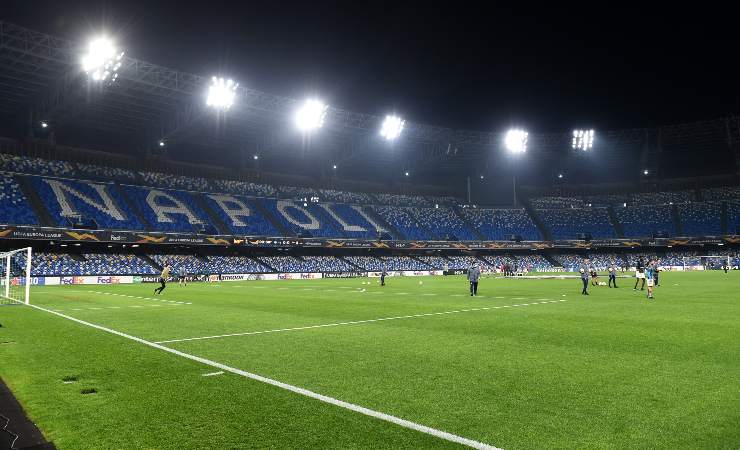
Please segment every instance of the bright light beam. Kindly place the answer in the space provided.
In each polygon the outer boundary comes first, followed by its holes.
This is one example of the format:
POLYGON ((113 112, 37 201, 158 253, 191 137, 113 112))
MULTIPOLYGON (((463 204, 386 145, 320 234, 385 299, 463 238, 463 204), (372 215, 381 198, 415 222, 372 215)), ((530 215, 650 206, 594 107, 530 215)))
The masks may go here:
POLYGON ((507 132, 505 139, 505 146, 510 152, 515 153, 525 153, 527 148, 528 132, 520 129, 512 129, 507 132))
POLYGON ((380 135, 385 139, 389 141, 392 141, 398 138, 401 134, 403 130, 405 124, 404 120, 397 116, 391 115, 385 116, 385 118, 380 131, 380 135))
POLYGON ((208 90, 207 98, 206 102, 207 106, 220 110, 227 110, 233 105, 236 97, 236 91, 239 85, 232 80, 214 76, 208 90))
POLYGON ((592 149, 594 141, 594 137, 595 133, 593 129, 588 130, 573 130, 572 148, 574 149, 586 151, 592 149))
POLYGON ((118 71, 121 66, 124 54, 123 50, 119 52, 114 43, 109 39, 105 37, 99 37, 89 42, 87 54, 83 56, 81 63, 83 71, 94 81, 99 82, 114 82, 118 76, 118 71))
POLYGON ((303 104, 296 112, 294 118, 296 126, 302 131, 309 132, 320 128, 323 126, 328 106, 319 100, 315 99, 307 99, 303 104))

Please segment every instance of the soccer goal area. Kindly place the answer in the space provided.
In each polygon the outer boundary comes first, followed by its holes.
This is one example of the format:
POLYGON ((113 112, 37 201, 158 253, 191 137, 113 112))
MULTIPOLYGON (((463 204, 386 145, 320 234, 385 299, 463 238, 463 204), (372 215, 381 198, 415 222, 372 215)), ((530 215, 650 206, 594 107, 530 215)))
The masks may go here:
POLYGON ((701 255, 699 256, 686 256, 682 258, 684 270, 721 270, 725 267, 731 267, 731 257, 728 255, 701 255))
POLYGON ((30 304, 31 267, 32 259, 32 247, 28 247, 0 253, 0 273, 2 277, 0 280, 0 306, 26 304, 30 304))

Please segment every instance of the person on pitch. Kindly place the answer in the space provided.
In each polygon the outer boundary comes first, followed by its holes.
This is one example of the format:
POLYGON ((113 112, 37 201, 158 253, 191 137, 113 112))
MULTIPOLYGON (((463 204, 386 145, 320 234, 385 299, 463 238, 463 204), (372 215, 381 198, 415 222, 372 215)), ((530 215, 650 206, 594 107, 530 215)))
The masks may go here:
POLYGON ((636 282, 634 286, 633 290, 637 290, 638 283, 639 284, 641 280, 642 282, 640 290, 644 290, 645 284, 645 265, 644 261, 642 257, 640 257, 636 265, 636 282))
POLYGON ((609 288, 612 288, 612 282, 614 289, 618 287, 616 283, 616 267, 614 263, 613 263, 609 266, 608 273, 608 284, 609 288))
POLYGON ((478 283, 480 278, 481 273, 479 268, 477 264, 473 263, 469 269, 468 268, 467 278, 470 284, 470 296, 477 296, 478 283))
POLYGON ((582 295, 589 295, 588 290, 589 278, 588 261, 586 260, 579 270, 581 279, 583 284, 582 295))
POLYGON ((162 292, 166 287, 166 283, 168 276, 169 278, 170 271, 171 269, 169 265, 165 265, 165 266, 162 271, 160 276, 159 281, 162 285, 154 290, 154 294, 161 294, 162 292))
POLYGON ((387 272, 385 266, 385 264, 382 269, 381 275, 380 278, 381 286, 385 286, 385 278, 387 274, 387 272))

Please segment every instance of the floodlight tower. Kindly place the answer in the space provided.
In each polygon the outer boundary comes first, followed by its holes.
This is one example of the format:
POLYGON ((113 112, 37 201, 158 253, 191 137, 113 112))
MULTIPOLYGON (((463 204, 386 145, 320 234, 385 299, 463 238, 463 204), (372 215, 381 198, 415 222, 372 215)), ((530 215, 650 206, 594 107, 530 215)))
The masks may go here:
POLYGON ((595 133, 593 129, 585 130, 581 129, 573 130, 572 144, 572 148, 578 150, 587 151, 593 149, 594 137, 595 133))
POLYGON ((504 142, 505 146, 510 152, 515 153, 525 153, 527 149, 528 136, 528 132, 524 130, 520 129, 510 129, 505 136, 504 142))

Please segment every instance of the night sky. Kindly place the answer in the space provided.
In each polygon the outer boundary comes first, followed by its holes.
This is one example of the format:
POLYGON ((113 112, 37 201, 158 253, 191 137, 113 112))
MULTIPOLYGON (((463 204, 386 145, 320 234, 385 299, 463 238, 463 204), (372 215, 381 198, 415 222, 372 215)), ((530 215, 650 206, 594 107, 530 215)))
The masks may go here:
POLYGON ((644 4, 606 3, 548 9, 526 2, 520 7, 482 7, 463 2, 425 3, 341 2, 201 2, 139 1, 97 2, 6 0, 0 14, 3 19, 51 34, 82 41, 103 29, 116 37, 129 56, 205 76, 218 73, 231 76, 250 87, 276 94, 301 98, 315 92, 333 106, 380 115, 394 110, 409 120, 464 129, 499 130, 518 124, 536 132, 563 131, 578 126, 608 129, 659 125, 714 118, 740 112, 736 70, 738 39, 731 11, 715 8, 697 11, 700 5, 682 11, 676 2, 671 10, 651 11, 644 4))

